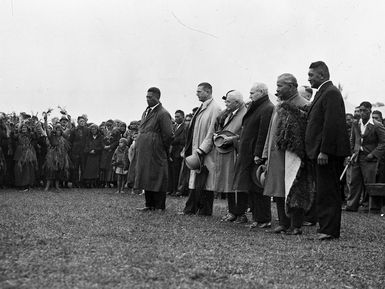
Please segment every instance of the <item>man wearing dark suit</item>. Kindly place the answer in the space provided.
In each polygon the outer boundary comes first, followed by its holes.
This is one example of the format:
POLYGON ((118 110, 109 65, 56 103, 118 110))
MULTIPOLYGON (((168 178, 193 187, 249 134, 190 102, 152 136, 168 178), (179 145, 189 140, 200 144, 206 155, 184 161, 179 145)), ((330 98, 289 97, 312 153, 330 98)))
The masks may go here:
POLYGON ((342 199, 339 187, 339 178, 343 168, 343 162, 345 157, 350 155, 349 139, 346 126, 344 101, 340 92, 329 79, 330 75, 327 65, 322 60, 311 64, 309 68, 308 79, 312 87, 318 89, 313 101, 309 108, 307 119, 307 126, 305 136, 305 140, 306 154, 311 161, 314 167, 316 186, 316 205, 317 217, 319 224, 319 240, 326 240, 340 237, 341 212, 342 199))
POLYGON ((382 123, 371 119, 371 111, 372 105, 368 102, 365 101, 360 104, 360 109, 361 119, 352 125, 351 144, 351 148, 356 156, 351 167, 351 176, 349 184, 348 182, 349 194, 347 201, 346 211, 357 211, 362 195, 363 202, 367 202, 367 196, 365 193, 365 183, 376 183, 376 175, 379 162, 385 152, 385 129, 382 123))
POLYGON ((186 139, 185 128, 186 126, 184 120, 184 112, 181 110, 177 110, 175 113, 175 124, 173 128, 174 138, 172 142, 171 141, 169 160, 169 175, 170 173, 169 182, 169 192, 171 195, 175 195, 177 191, 178 185, 179 176, 183 160, 181 153, 184 147, 186 139))
POLYGON ((263 164, 262 156, 270 122, 274 108, 274 104, 270 100, 268 94, 268 89, 266 85, 262 83, 255 83, 250 91, 250 96, 251 102, 246 113, 243 118, 242 123, 242 129, 240 137, 238 154, 235 166, 235 173, 233 187, 234 191, 249 194, 250 205, 252 213, 253 222, 249 229, 260 228, 266 228, 271 227, 271 198, 263 195, 263 189, 254 183, 251 175, 253 166, 263 164))

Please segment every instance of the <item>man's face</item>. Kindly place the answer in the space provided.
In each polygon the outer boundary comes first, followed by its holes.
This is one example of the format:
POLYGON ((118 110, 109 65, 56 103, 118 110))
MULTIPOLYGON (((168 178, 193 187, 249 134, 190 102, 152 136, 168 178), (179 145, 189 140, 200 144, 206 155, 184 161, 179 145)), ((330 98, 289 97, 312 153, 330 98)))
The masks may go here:
POLYGON ((249 97, 251 101, 255 101, 259 99, 262 95, 262 94, 261 90, 255 87, 252 87, 250 90, 250 97, 249 97))
POLYGON ((353 117, 350 115, 346 115, 346 122, 348 128, 349 126, 349 129, 352 125, 353 121, 353 117))
POLYGON ((363 122, 365 123, 369 120, 371 112, 371 110, 370 109, 365 107, 366 106, 360 106, 360 115, 363 122))
POLYGON ((372 114, 372 119, 377 121, 381 123, 382 123, 382 120, 379 114, 375 113, 372 114))
POLYGON ((159 99, 157 95, 152 92, 147 92, 146 99, 147 99, 147 103, 149 107, 152 107, 159 103, 159 99))
POLYGON ((126 130, 126 124, 120 124, 119 128, 121 132, 125 132, 126 130))
POLYGON ((202 86, 198 86, 196 94, 198 97, 199 101, 203 102, 209 99, 210 98, 210 94, 206 91, 204 89, 202 86))
POLYGON ((175 121, 177 124, 181 124, 184 120, 184 119, 181 113, 175 113, 175 121))
POLYGON ((84 119, 82 118, 81 117, 78 121, 78 126, 83 127, 84 127, 86 123, 84 119))
POLYGON ((238 101, 235 99, 230 95, 228 95, 225 101, 226 110, 227 110, 231 112, 235 110, 238 106, 238 101))
POLYGON ((354 119, 360 120, 359 119, 361 118, 360 109, 358 106, 356 109, 355 107, 354 114, 354 119))
POLYGON ((291 90, 292 86, 281 79, 278 79, 277 84, 276 95, 279 99, 284 100, 291 96, 291 90))
POLYGON ((308 80, 311 85, 312 88, 319 88, 320 85, 325 81, 323 76, 322 76, 321 72, 315 69, 311 68, 310 67, 308 74, 308 80))
POLYGON ((60 121, 60 122, 63 127, 67 126, 68 122, 68 121, 63 119, 61 120, 60 121))

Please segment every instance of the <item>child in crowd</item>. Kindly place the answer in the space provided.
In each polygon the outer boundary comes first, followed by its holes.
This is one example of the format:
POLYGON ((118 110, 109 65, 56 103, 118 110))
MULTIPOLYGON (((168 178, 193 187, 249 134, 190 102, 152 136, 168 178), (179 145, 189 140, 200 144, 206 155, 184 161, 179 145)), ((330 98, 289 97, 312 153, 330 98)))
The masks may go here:
POLYGON ((112 166, 114 167, 116 176, 117 178, 117 183, 118 191, 115 193, 123 193, 124 187, 126 181, 126 177, 128 172, 129 163, 128 154, 128 141, 126 138, 122 138, 119 140, 119 144, 114 153, 112 159, 112 166))

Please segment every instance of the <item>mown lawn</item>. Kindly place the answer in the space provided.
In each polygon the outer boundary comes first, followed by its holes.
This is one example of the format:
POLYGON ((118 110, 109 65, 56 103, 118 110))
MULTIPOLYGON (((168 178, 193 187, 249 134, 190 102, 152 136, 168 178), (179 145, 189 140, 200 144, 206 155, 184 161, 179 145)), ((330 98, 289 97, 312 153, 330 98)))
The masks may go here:
POLYGON ((385 288, 385 217, 360 213, 343 213, 342 236, 340 240, 320 242, 316 239, 315 227, 305 228, 302 236, 275 235, 262 230, 250 231, 242 225, 220 223, 220 217, 226 212, 226 203, 222 200, 215 200, 214 217, 182 216, 175 214, 184 207, 185 198, 168 198, 166 212, 137 212, 134 207, 143 206, 143 196, 125 194, 117 195, 111 190, 64 190, 59 193, 36 190, 25 193, 8 190, 0 190, 0 288, 385 288))

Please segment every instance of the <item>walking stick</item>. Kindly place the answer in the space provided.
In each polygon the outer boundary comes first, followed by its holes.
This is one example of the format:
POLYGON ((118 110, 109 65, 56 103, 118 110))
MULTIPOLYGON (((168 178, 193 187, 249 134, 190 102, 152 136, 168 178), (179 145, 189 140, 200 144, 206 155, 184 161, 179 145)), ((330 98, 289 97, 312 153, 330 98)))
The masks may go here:
POLYGON ((349 160, 344 169, 340 177, 340 180, 341 182, 348 168, 351 164, 354 159, 358 154, 359 153, 354 153, 349 159, 349 160))

